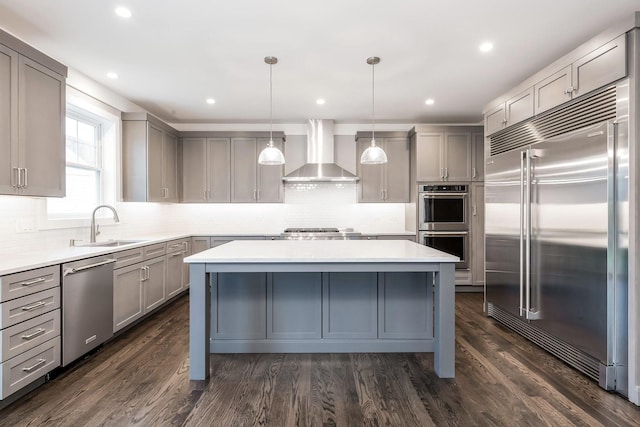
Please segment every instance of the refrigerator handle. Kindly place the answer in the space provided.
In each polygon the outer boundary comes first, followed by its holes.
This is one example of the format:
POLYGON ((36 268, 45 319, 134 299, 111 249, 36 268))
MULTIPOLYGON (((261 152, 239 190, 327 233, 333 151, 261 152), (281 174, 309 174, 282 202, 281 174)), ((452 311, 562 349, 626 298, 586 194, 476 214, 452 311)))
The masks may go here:
POLYGON ((524 206, 525 214, 525 257, 525 290, 526 312, 526 318, 529 319, 531 304, 531 243, 531 187, 530 183, 531 177, 531 157, 528 150, 526 153, 526 176, 525 199, 525 208, 524 206))
POLYGON ((520 316, 525 316, 524 297, 524 254, 524 213, 525 191, 524 187, 525 183, 525 177, 524 173, 525 167, 525 159, 527 156, 527 151, 522 151, 520 158, 520 225, 520 233, 519 237, 520 245, 520 270, 519 268, 520 275, 519 288, 520 292, 519 309, 520 316))

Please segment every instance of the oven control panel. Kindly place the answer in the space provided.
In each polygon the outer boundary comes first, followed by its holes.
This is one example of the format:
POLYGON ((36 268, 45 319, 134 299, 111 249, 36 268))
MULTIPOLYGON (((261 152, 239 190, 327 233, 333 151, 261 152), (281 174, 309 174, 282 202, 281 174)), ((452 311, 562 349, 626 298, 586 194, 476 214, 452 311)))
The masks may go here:
POLYGON ((462 193, 468 193, 468 185, 419 185, 419 192, 433 192, 462 193))

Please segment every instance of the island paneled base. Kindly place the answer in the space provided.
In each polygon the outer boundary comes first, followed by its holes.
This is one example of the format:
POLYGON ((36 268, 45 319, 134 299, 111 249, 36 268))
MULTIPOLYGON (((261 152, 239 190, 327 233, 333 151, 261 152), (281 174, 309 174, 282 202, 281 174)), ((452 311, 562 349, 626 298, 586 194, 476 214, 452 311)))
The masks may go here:
POLYGON ((298 263, 252 264, 192 263, 190 293, 191 341, 190 379, 205 380, 210 372, 210 353, 397 352, 435 352, 434 368, 439 377, 454 378, 454 263, 350 263, 302 264, 298 263))

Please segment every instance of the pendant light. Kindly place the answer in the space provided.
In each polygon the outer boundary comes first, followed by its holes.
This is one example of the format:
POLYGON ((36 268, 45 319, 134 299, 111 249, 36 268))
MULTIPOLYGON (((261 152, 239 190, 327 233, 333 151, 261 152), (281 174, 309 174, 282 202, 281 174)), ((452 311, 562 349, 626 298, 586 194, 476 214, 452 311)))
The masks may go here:
POLYGON ((371 57, 367 59, 367 64, 372 65, 372 137, 371 144, 362 154, 360 160, 361 164, 382 164, 387 163, 388 159, 386 154, 382 148, 376 145, 375 138, 375 65, 380 62, 380 57, 371 57))
POLYGON ((268 56, 263 59, 269 66, 270 109, 270 137, 268 145, 261 152, 258 158, 258 163, 264 165, 281 165, 285 163, 285 159, 281 150, 274 146, 272 133, 273 123, 273 108, 272 85, 272 66, 278 62, 277 58, 272 56, 268 56))

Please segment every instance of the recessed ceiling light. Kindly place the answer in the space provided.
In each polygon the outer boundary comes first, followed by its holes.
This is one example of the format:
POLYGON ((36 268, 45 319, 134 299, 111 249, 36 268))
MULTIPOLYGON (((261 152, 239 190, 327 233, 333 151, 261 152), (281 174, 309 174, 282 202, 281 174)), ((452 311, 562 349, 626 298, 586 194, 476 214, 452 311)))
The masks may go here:
POLYGON ((483 52, 488 52, 492 50, 493 50, 493 43, 489 42, 483 42, 479 47, 480 51, 483 52))
POLYGON ((125 7, 118 7, 115 9, 115 13, 119 16, 123 18, 130 18, 132 15, 131 11, 127 8, 125 7))
POLYGON ((206 103, 210 105, 211 105, 215 104, 216 100, 212 98, 208 98, 207 100, 206 98, 206 103))
POLYGON ((430 98, 426 100, 425 103, 427 105, 433 105, 435 101, 432 99, 430 98))
POLYGON ((108 78, 112 79, 116 79, 118 78, 118 74, 114 72, 109 72, 106 74, 108 78))
POLYGON ((318 105, 323 105, 325 104, 325 100, 321 98, 319 99, 317 99, 316 102, 318 105))

